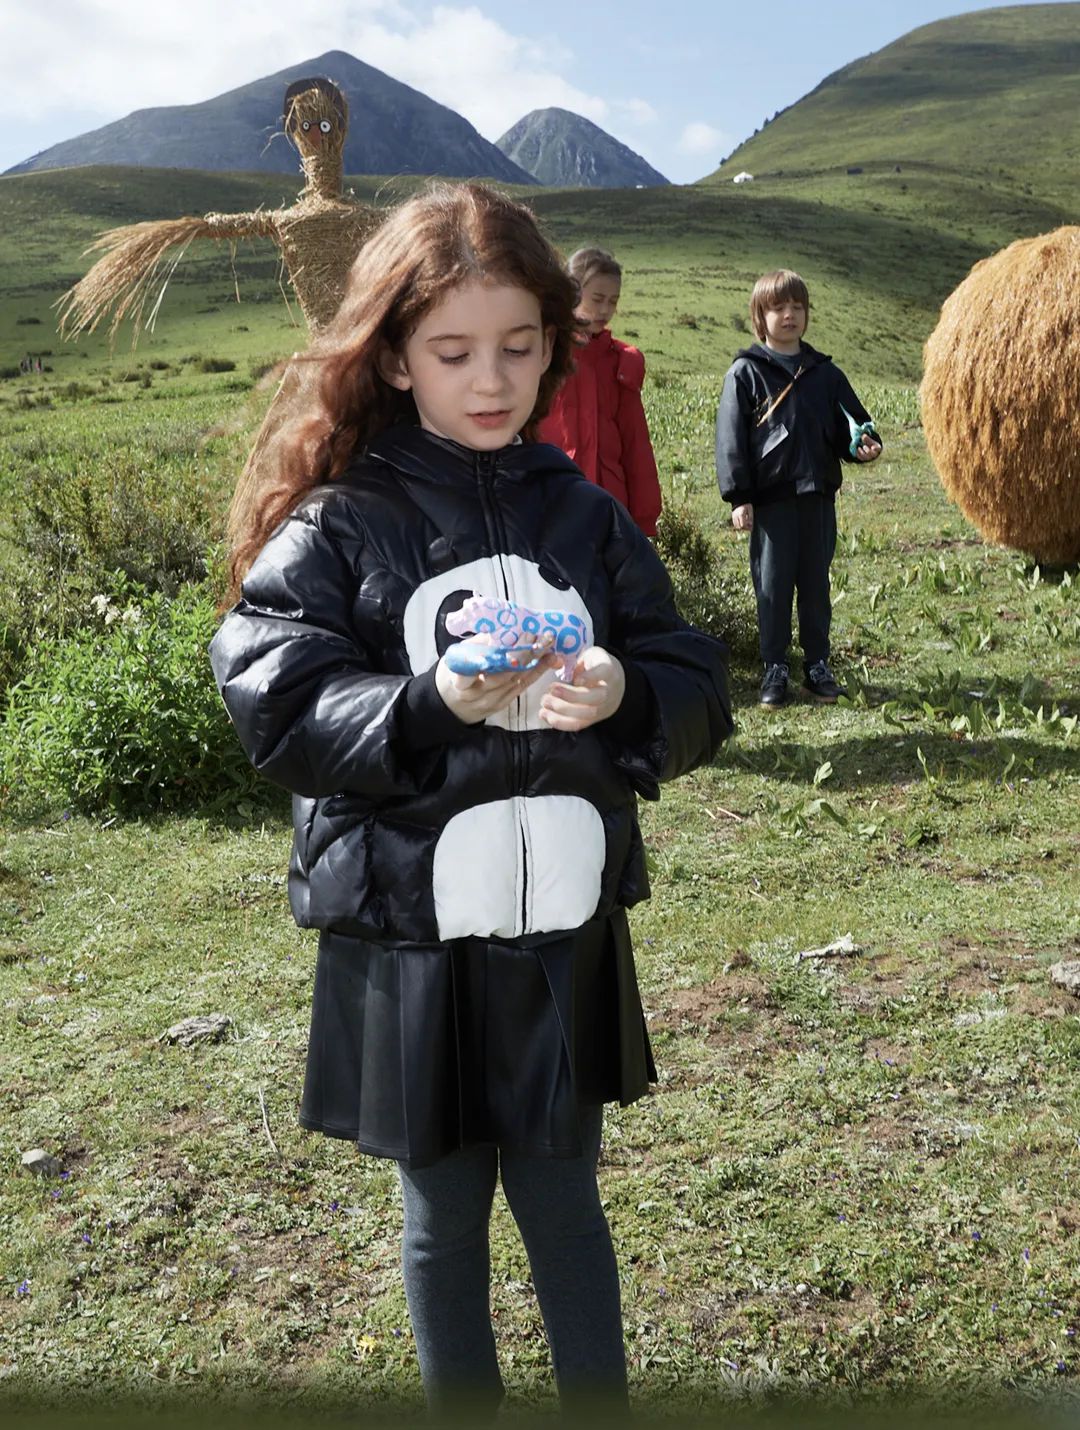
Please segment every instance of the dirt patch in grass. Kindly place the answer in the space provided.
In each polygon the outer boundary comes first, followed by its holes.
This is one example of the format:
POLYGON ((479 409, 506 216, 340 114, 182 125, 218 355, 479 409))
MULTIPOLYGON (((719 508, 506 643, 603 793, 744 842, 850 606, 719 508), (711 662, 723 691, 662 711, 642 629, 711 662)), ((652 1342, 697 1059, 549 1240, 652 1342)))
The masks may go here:
POLYGON ((852 1135, 865 1147, 893 1151, 899 1151, 912 1148, 915 1141, 915 1129, 911 1121, 902 1115, 877 1114, 867 1119, 864 1123, 855 1125, 852 1130, 852 1135))
POLYGON ((1080 1017, 1080 998, 1053 984, 1048 980, 1044 983, 1025 982, 1007 990, 1010 1011, 1031 1016, 1053 1019, 1069 1017, 1080 1017))
POLYGON ((770 1010, 776 1007, 775 1001, 765 981, 757 973, 741 969, 699 986, 672 991, 664 1004, 656 1009, 650 1023, 651 1028, 660 1031, 684 1032, 694 1030, 713 1031, 725 1015, 742 1010, 770 1010))
POLYGON ((911 979, 917 970, 911 966, 897 966, 892 954, 876 956, 864 961, 860 976, 837 988, 837 995, 841 1003, 854 1012, 871 1014, 878 1011, 883 1003, 896 1000, 908 993, 911 979))
POLYGON ((910 1061, 910 1050, 884 1038, 872 1038, 867 1040, 864 1046, 864 1054, 867 1059, 900 1066, 907 1065, 910 1061))
POLYGON ((950 962, 947 974, 947 991, 950 997, 967 998, 983 995, 991 991, 999 991, 1017 975, 1018 965, 1031 964, 1036 956, 1018 935, 994 931, 996 948, 992 945, 975 943, 963 938, 946 939, 938 947, 940 953, 950 962), (1002 945, 1019 944, 1016 952, 1009 953, 998 951, 1002 945))

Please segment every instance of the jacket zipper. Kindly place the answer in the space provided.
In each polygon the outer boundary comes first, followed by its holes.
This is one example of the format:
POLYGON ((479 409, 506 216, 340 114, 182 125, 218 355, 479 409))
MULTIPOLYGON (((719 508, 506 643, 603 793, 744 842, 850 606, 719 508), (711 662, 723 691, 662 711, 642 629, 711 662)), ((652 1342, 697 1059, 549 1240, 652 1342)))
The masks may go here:
MULTIPOLYGON (((500 589, 498 593, 501 599, 514 602, 516 596, 508 569, 503 560, 508 541, 494 489, 496 462, 495 453, 479 452, 474 457, 482 510, 493 556, 492 564, 500 589)), ((524 810, 524 792, 527 785, 527 746, 525 741, 515 738, 511 742, 513 782, 513 800, 517 826, 518 856, 521 868, 520 897, 515 914, 517 936, 524 935, 528 927, 529 851, 524 810)), ((510 732, 515 736, 522 734, 522 698, 518 697, 509 715, 510 732)))

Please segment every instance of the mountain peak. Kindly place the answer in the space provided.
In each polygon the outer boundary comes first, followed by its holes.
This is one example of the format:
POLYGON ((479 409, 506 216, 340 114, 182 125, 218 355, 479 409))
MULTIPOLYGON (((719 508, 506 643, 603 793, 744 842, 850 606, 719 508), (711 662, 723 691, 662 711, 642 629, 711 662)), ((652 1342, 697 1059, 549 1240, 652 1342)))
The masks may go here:
POLYGON ((344 155, 346 174, 431 174, 452 177, 480 177, 527 185, 536 181, 484 138, 462 116, 342 50, 332 50, 197 104, 145 108, 101 128, 48 148, 8 170, 12 174, 34 170, 100 164, 226 171, 298 172, 299 160, 291 145, 283 140, 268 145, 267 138, 279 133, 285 87, 296 79, 323 74, 339 85, 349 104, 350 127, 344 155))
POLYGON ((542 184, 563 187, 650 187, 668 184, 668 180, 639 155, 588 119, 557 106, 531 111, 495 142, 498 148, 542 184))

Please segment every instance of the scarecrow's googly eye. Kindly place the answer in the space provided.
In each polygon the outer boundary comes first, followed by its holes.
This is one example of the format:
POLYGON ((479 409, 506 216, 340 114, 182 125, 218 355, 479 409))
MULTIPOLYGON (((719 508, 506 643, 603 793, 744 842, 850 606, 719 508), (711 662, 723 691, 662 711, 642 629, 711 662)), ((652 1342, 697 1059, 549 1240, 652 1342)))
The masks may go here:
POLYGON ((324 134, 329 134, 332 127, 330 121, 324 119, 319 125, 320 131, 324 134))
POLYGON ((307 120, 303 120, 301 126, 303 132, 307 133, 311 127, 311 123, 307 120))

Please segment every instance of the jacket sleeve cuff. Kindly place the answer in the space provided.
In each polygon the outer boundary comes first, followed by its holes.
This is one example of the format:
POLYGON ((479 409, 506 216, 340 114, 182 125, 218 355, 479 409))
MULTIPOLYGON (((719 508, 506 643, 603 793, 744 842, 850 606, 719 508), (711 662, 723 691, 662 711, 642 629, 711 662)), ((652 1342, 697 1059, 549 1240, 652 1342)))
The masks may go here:
POLYGON ((419 752, 450 743, 457 743, 469 733, 471 726, 457 717, 444 702, 436 687, 434 667, 411 679, 406 689, 405 698, 400 710, 399 731, 404 743, 411 749, 419 752))
POLYGON ((650 740, 656 728, 657 711, 650 683, 639 666, 634 662, 623 660, 625 687, 623 698, 616 712, 604 722, 603 728, 610 739, 628 747, 642 746, 650 740))

